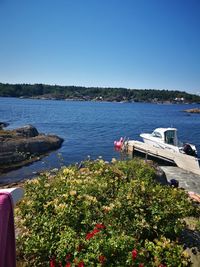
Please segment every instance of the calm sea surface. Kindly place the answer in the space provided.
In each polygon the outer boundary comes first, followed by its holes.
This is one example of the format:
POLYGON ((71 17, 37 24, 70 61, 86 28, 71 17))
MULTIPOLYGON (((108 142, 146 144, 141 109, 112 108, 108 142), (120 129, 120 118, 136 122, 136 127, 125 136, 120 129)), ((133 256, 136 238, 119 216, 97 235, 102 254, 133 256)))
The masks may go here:
POLYGON ((94 159, 100 156, 109 161, 114 157, 119 159, 120 155, 114 151, 113 144, 114 140, 118 140, 121 136, 125 136, 131 139, 140 139, 139 134, 143 132, 151 132, 157 127, 174 127, 178 128, 179 139, 184 142, 190 142, 196 144, 198 150, 200 153, 200 115, 196 114, 189 115, 183 112, 184 109, 198 107, 198 105, 171 105, 136 103, 118 103, 96 102, 80 102, 66 101, 38 100, 9 98, 0 98, 0 121, 10 122, 9 128, 14 128, 30 124, 34 125, 40 132, 47 134, 55 134, 65 139, 61 149, 51 153, 40 161, 14 171, 4 174, 0 178, 0 182, 10 182, 30 177, 36 172, 48 169, 59 167, 63 164, 71 164, 82 161, 89 156, 94 159))

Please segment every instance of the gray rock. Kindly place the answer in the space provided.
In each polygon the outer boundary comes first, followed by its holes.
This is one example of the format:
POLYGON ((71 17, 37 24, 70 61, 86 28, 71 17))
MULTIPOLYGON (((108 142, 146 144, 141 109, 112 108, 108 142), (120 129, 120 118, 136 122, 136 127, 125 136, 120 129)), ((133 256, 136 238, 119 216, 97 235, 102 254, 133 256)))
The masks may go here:
POLYGON ((145 161, 152 167, 154 168, 156 174, 155 179, 157 182, 163 185, 169 185, 169 183, 166 176, 165 171, 160 168, 160 166, 154 162, 150 160, 145 161))
POLYGON ((62 145, 63 139, 55 135, 40 135, 35 127, 29 125, 18 129, 2 132, 0 135, 0 168, 6 168, 13 165, 24 162, 24 166, 27 160, 33 159, 33 158, 44 154, 50 151, 57 149, 62 145))
POLYGON ((155 167, 156 173, 156 181, 160 183, 160 184, 167 185, 169 184, 165 173, 159 166, 157 166, 155 167))
POLYGON ((38 131, 37 130, 34 126, 30 125, 26 125, 26 126, 19 128, 15 129, 16 134, 17 136, 26 137, 34 137, 39 135, 38 131))

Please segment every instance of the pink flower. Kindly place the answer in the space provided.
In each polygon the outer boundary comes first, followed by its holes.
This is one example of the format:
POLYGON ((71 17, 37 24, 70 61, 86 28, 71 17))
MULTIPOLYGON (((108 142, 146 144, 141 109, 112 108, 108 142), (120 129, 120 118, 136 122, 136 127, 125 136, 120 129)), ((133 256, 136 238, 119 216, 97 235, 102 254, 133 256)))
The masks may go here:
POLYGON ((94 229, 92 233, 95 235, 97 233, 101 231, 98 229, 94 229))
POLYGON ((78 267, 84 267, 84 262, 82 260, 80 263, 79 261, 78 267))
POLYGON ((145 264, 141 263, 140 262, 139 267, 144 267, 144 265, 145 264))
POLYGON ((86 236, 86 240, 87 240, 91 239, 94 235, 94 233, 92 232, 88 233, 86 236))
POLYGON ((65 267, 70 267, 71 265, 72 264, 68 261, 71 259, 72 255, 70 253, 66 255, 66 263, 65 267))
POLYGON ((86 240, 88 240, 94 237, 94 235, 98 233, 99 232, 101 231, 98 229, 94 229, 94 230, 86 235, 86 240))
POLYGON ((50 259, 50 267, 56 267, 56 264, 55 257, 54 257, 50 259))
POLYGON ((106 262, 106 257, 104 255, 100 255, 99 258, 99 262, 102 264, 104 264, 105 260, 106 262))
POLYGON ((132 251, 132 258, 134 261, 137 257, 138 252, 136 251, 138 250, 134 249, 132 251))
POLYGON ((66 255, 66 261, 67 261, 72 258, 70 257, 72 256, 70 253, 66 255))
POLYGON ((97 224, 96 223, 95 228, 100 229, 105 229, 107 227, 103 224, 97 224))
POLYGON ((159 267, 166 267, 166 265, 162 264, 160 264, 159 267))

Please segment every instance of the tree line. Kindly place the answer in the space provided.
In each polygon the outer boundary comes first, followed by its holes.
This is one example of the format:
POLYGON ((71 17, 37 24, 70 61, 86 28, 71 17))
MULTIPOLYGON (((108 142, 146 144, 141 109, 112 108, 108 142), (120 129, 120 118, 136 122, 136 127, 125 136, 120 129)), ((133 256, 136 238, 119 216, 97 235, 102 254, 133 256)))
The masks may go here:
POLYGON ((0 97, 31 97, 36 98, 59 99, 91 100, 118 101, 124 101, 147 102, 164 102, 168 101, 173 102, 177 102, 200 103, 200 96, 180 91, 149 89, 137 89, 115 88, 86 87, 76 86, 63 86, 57 85, 35 84, 16 84, 0 83, 0 97))

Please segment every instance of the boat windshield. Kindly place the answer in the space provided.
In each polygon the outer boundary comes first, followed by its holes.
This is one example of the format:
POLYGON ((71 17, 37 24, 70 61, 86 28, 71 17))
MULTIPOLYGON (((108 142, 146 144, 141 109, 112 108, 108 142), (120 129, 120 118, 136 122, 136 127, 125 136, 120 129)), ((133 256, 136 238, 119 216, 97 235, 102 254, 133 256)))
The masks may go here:
POLYGON ((155 131, 152 133, 153 138, 154 137, 162 138, 162 136, 159 132, 155 131))
POLYGON ((175 131, 171 130, 169 130, 165 132, 165 143, 173 145, 175 145, 175 131))

